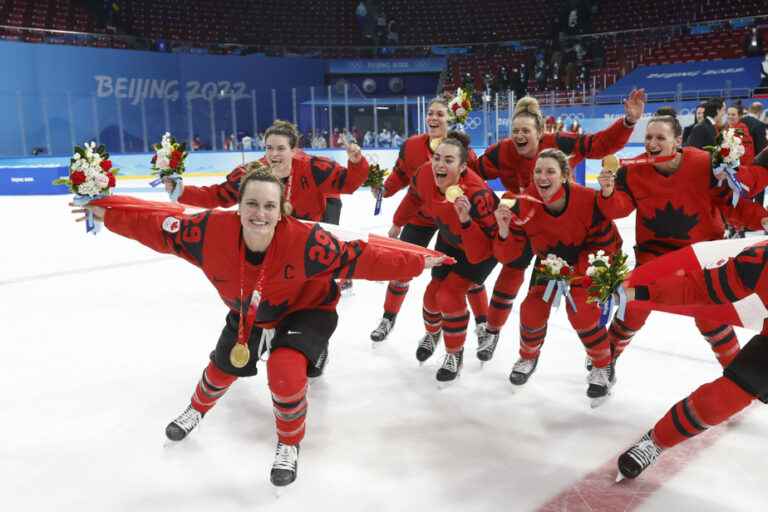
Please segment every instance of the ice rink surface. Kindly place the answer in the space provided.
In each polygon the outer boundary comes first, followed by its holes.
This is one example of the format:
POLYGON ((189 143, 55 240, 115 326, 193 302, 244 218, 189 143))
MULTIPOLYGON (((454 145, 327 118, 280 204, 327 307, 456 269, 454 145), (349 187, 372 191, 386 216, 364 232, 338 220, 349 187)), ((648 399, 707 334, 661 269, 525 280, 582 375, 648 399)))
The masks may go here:
MULTIPOLYGON (((297 481, 277 498, 268 479, 276 438, 264 364, 257 376, 236 382, 186 441, 171 445, 164 436, 165 425, 185 408, 222 328, 227 309, 199 270, 176 257, 163 255, 105 230, 94 238, 73 222, 67 206, 70 196, 0 197, 0 214, 4 243, 0 256, 1 365, 0 490, 5 511, 227 511, 234 510, 401 511, 563 511, 668 510, 706 512, 763 510, 767 502, 768 409, 758 402, 730 421, 668 452, 636 481, 613 484, 616 457, 650 428, 672 405, 700 385, 718 377, 722 371, 691 319, 655 313, 620 360, 611 399, 599 409, 589 409, 583 349, 563 310, 553 313, 537 371, 524 387, 515 388, 506 379, 517 356, 519 298, 492 361, 482 369, 475 355, 475 334, 468 335, 463 373, 456 384, 440 391, 434 377, 442 358, 442 348, 421 368, 415 360, 416 344, 422 335, 421 298, 428 276, 414 280, 392 335, 374 351, 368 335, 380 320, 386 284, 359 280, 339 305, 340 324, 332 339, 327 373, 310 387, 306 437, 301 446, 297 481)), ((344 198, 342 225, 385 234, 398 200, 389 198, 380 217, 372 217, 373 199, 366 190, 344 198)), ((634 244, 633 217, 619 221, 626 251, 634 244)), ((738 330, 742 345, 755 333, 738 330)), ((498 268, 486 283, 490 295, 498 268)), ((164 194, 136 194, 161 201, 164 194)))

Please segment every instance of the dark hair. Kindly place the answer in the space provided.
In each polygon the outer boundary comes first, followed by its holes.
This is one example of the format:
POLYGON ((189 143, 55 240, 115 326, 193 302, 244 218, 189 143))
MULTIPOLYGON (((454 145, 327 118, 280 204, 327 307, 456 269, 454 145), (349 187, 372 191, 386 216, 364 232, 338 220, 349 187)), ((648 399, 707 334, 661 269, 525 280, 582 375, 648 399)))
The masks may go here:
POLYGON ((560 168, 563 174, 568 182, 572 181, 571 171, 568 160, 568 156, 562 151, 558 149, 553 148, 549 148, 544 150, 539 153, 538 158, 551 158, 557 161, 560 168))
POLYGON ((459 149, 460 164, 465 164, 468 159, 470 141, 471 141, 470 137, 465 133, 456 131, 450 131, 446 136, 441 143, 441 145, 446 144, 451 145, 459 149))
POLYGON ((270 128, 268 128, 264 135, 265 142, 271 135, 278 135, 288 137, 290 149, 293 149, 297 147, 299 136, 296 126, 289 122, 280 120, 275 120, 270 128))
POLYGON ((745 110, 741 102, 741 100, 737 100, 734 104, 730 105, 729 109, 730 108, 735 108, 739 117, 740 118, 744 116, 745 110))
POLYGON ((238 202, 239 205, 242 201, 243 193, 248 183, 253 182, 275 183, 278 187, 280 192, 280 211, 285 215, 290 215, 292 212, 292 207, 285 195, 285 187, 282 181, 273 174, 270 167, 258 162, 251 162, 246 165, 247 172, 241 177, 239 189, 241 193, 238 202))
POLYGON ((677 112, 670 108, 675 114, 675 115, 659 115, 661 109, 648 121, 648 125, 655 122, 667 124, 672 131, 675 137, 681 137, 683 131, 680 123, 676 116, 676 113, 677 112))
POLYGON ((678 114, 676 110, 672 107, 667 106, 663 106, 663 107, 658 108, 655 113, 655 116, 669 116, 674 117, 676 118, 678 114))
POLYGON ((544 121, 537 98, 529 96, 524 96, 517 101, 512 118, 513 120, 520 116, 528 117, 534 120, 537 129, 540 134, 544 132, 544 121))
POLYGON ((704 115, 707 117, 715 118, 720 110, 724 104, 724 98, 714 98, 707 101, 704 106, 704 115))

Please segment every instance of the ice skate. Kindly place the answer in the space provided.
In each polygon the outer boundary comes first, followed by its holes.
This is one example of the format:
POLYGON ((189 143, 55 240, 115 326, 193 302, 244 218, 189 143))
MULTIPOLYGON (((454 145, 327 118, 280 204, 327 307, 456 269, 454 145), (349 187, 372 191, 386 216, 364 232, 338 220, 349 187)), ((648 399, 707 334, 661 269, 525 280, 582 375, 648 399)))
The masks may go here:
POLYGON ((278 441, 276 449, 275 457, 270 474, 270 480, 273 485, 277 487, 283 487, 288 485, 295 481, 297 474, 297 469, 299 449, 299 445, 288 445, 278 441))
POLYGON ((419 344, 416 353, 416 357, 420 364, 421 365, 432 356, 440 339, 442 330, 435 333, 426 333, 419 344))
POLYGON ((528 359, 520 358, 513 366, 512 372, 510 374, 509 379, 512 384, 518 386, 525 384, 535 370, 538 362, 538 357, 533 359, 528 359))
POLYGON ((633 479, 640 475, 644 470, 654 463, 663 451, 653 440, 651 431, 649 431, 636 443, 621 455, 618 459, 618 466, 619 474, 616 481, 621 481, 619 477, 623 477, 633 479))
POLYGON ((181 441, 198 425, 204 415, 204 414, 196 410, 190 404, 187 409, 166 426, 166 434, 167 438, 173 441, 181 441))

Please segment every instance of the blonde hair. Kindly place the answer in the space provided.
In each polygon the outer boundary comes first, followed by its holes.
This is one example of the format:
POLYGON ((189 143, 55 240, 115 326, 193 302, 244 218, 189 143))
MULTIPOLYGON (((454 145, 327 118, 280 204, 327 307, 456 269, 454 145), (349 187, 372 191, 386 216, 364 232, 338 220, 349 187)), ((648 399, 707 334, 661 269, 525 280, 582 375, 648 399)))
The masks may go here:
POLYGON ((247 172, 241 177, 240 184, 240 197, 238 203, 242 202, 243 192, 247 184, 251 182, 275 183, 278 187, 280 192, 280 211, 285 215, 291 215, 292 211, 292 206, 285 196, 285 187, 281 179, 274 175, 270 167, 261 163, 257 162, 249 162, 245 167, 247 172))
POLYGON ((520 116, 528 117, 534 120, 537 129, 539 133, 544 133, 544 119, 540 109, 539 103, 536 98, 529 96, 524 96, 516 103, 512 119, 515 119, 520 116))

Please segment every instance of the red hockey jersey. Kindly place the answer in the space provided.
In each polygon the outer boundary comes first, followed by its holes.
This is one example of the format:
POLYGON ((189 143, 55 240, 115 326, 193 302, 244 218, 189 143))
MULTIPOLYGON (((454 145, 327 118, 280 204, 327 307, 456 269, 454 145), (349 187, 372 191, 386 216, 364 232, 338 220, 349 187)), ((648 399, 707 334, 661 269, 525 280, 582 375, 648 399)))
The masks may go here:
MULTIPOLYGON (((766 267, 768 260, 768 245, 762 244, 746 248, 736 256, 728 259, 720 266, 659 279, 646 286, 637 286, 636 291, 636 300, 645 301, 674 306, 681 305, 724 304, 733 303, 755 293, 768 308, 768 273, 766 267)), ((762 335, 768 335, 768 318, 763 324, 762 335)))
MULTIPOLYGON (((571 156, 569 160, 571 167, 585 158, 600 158, 616 152, 625 147, 634 128, 625 125, 621 118, 604 130, 593 134, 580 134, 569 132, 548 133, 543 136, 539 144, 539 150, 556 148, 571 156)), ((528 187, 531 182, 536 159, 524 157, 518 154, 514 139, 506 138, 488 148, 478 160, 477 173, 486 180, 499 179, 507 190, 517 192, 528 187)))
MULTIPOLYGON (((559 213, 551 213, 544 204, 521 200, 516 203, 513 210, 519 218, 526 218, 533 213, 529 221, 521 225, 511 224, 509 236, 503 240, 495 236, 493 243, 494 256, 502 263, 516 263, 516 267, 529 262, 532 256, 543 259, 549 254, 554 254, 565 260, 578 273, 584 275, 588 266, 588 255, 602 249, 607 254, 614 254, 621 248, 622 240, 615 223, 605 218, 597 206, 597 191, 573 183, 564 185, 566 202, 564 210, 559 213)), ((538 194, 534 185, 530 185, 526 193, 537 198, 538 194)))
MULTIPOLYGON (((369 164, 364 157, 356 164, 351 163, 347 169, 329 158, 308 155, 302 152, 293 157, 290 177, 286 186, 290 188, 289 201, 293 207, 293 216, 301 219, 317 221, 321 220, 325 207, 325 195, 338 193, 351 194, 367 180, 369 164)), ((229 207, 237 204, 239 197, 239 185, 241 177, 246 173, 245 168, 241 166, 234 169, 226 178, 226 182, 216 185, 199 187, 185 185, 179 200, 180 203, 204 208, 229 207)), ((261 162, 267 164, 266 159, 262 157, 261 162)))
MULTIPOLYGON (((390 197, 410 184, 413 177, 421 166, 426 162, 430 162, 434 153, 431 148, 429 134, 419 134, 410 137, 402 144, 398 158, 392 172, 384 182, 384 197, 390 197)), ((429 214, 421 210, 417 215, 412 218, 410 223, 421 226, 434 226, 434 221, 429 214)), ((477 155, 471 148, 469 151, 467 165, 473 169, 477 169, 477 155)))
MULTIPOLYGON (((284 217, 278 224, 272 241, 261 264, 254 265, 247 261, 244 265, 245 298, 249 304, 259 273, 263 269, 263 283, 255 323, 261 327, 271 328, 287 315, 295 311, 305 309, 334 310, 340 295, 333 278, 358 278, 376 280, 409 280, 423 272, 424 260, 422 256, 371 246, 361 241, 342 242, 316 224, 307 224, 290 217, 284 217)), ((239 312, 241 305, 240 259, 241 227, 237 212, 216 210, 174 217, 161 213, 107 209, 104 223, 111 231, 135 240, 161 253, 174 254, 199 267, 217 290, 223 301, 234 311, 239 312)))
POLYGON ((745 226, 751 229, 761 229, 760 220, 768 214, 762 207, 754 203, 742 200, 735 209, 730 205, 731 191, 723 186, 718 186, 713 176, 709 152, 686 146, 682 151, 682 160, 678 169, 671 175, 660 174, 652 164, 636 164, 621 168, 617 173, 614 193, 607 199, 598 194, 598 205, 605 216, 611 219, 625 217, 637 208, 635 226, 637 263, 641 264, 660 255, 697 242, 721 239, 724 233, 723 215, 735 224, 745 226))
POLYGON ((431 162, 427 162, 422 165, 412 179, 412 184, 394 216, 394 224, 399 226, 408 225, 421 209, 434 219, 442 238, 449 244, 465 252, 470 263, 478 263, 492 256, 490 241, 497 229, 494 212, 498 203, 498 198, 481 178, 469 168, 460 176, 458 185, 462 188, 471 205, 470 214, 471 220, 466 224, 461 223, 453 203, 447 201, 435 183, 431 162))

